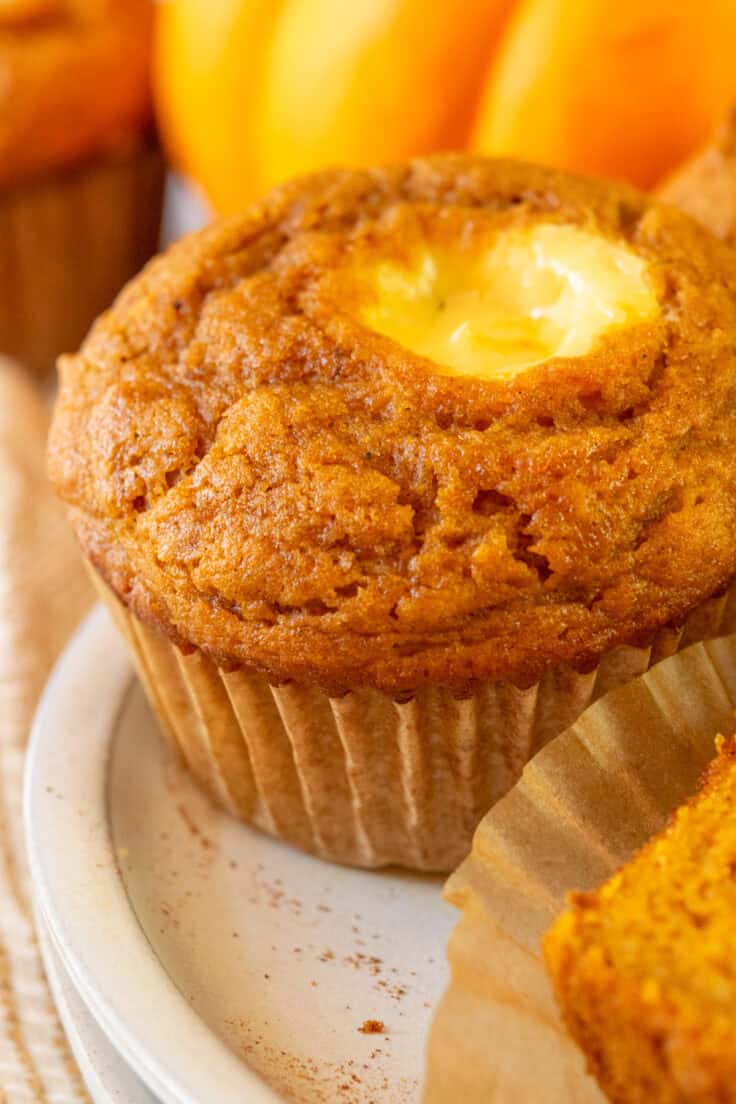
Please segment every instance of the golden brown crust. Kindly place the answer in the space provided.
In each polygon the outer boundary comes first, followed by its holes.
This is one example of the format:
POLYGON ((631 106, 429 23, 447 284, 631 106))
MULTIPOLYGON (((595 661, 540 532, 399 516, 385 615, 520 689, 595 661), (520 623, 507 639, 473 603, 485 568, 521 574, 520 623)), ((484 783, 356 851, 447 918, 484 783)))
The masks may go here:
POLYGON ((153 5, 147 0, 8 0, 0 5, 0 184, 11 184, 35 174, 69 165, 93 156, 128 147, 146 127, 150 113, 149 70, 153 5))
POLYGON ((570 908, 544 938, 545 958, 566 1024, 585 1053, 590 1069, 614 1104, 734 1104, 736 1100, 736 972, 733 966, 733 919, 736 909, 736 837, 733 830, 733 809, 736 798, 736 740, 725 741, 698 794, 681 808, 663 833, 654 839, 621 871, 595 893, 573 894, 570 908))
POLYGON ((125 602, 183 644, 201 647, 219 663, 249 665, 276 679, 312 680, 331 690, 366 685, 401 694, 434 681, 462 690, 482 678, 532 683, 552 664, 593 665, 604 650, 623 642, 641 641, 728 583, 736 572, 736 256, 685 217, 632 190, 525 165, 456 154, 368 172, 328 172, 283 187, 246 212, 187 239, 150 265, 97 324, 78 356, 64 359, 50 452, 52 475, 87 554, 125 602), (345 260, 376 242, 390 251, 448 219, 462 222, 468 235, 540 219, 578 223, 629 243, 649 262, 663 306, 661 319, 611 333, 587 356, 539 365, 506 382, 443 376, 427 361, 357 324, 348 286, 333 276, 345 260))

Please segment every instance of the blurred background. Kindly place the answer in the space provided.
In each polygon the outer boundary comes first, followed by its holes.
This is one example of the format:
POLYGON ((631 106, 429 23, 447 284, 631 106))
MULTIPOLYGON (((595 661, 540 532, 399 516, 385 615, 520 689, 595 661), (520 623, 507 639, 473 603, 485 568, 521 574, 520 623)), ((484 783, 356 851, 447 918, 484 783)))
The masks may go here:
POLYGON ((93 318, 159 246, 165 171, 177 170, 164 224, 164 242, 216 214, 235 212, 281 180, 329 165, 369 165, 447 149, 470 149, 491 155, 516 156, 654 187, 710 137, 736 96, 736 0, 307 0, 0 0, 0 353, 11 353, 38 371, 51 371, 57 353, 77 347, 93 318))
POLYGON ((171 157, 200 185, 217 211, 231 211, 286 177, 331 164, 365 165, 440 150, 468 148, 487 154, 518 156, 576 170, 626 179, 649 189, 707 138, 736 91, 736 3, 729 0, 393 0, 167 0, 158 8, 154 73, 155 100, 163 138, 171 157))

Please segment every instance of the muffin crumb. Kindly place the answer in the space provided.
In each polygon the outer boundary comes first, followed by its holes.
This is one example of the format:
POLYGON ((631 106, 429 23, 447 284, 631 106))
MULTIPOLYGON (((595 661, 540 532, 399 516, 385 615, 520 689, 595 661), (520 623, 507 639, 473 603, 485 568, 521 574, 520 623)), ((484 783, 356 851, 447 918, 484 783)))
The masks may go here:
POLYGON ((369 1019, 364 1021, 362 1025, 357 1030, 363 1034, 381 1034, 385 1033, 385 1026, 382 1020, 369 1019))

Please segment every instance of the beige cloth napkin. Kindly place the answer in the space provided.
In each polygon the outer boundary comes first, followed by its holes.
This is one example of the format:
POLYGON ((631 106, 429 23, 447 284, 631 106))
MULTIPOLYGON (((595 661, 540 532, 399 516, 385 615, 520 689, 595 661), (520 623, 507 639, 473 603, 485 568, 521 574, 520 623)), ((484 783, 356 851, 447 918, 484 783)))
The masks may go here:
POLYGON ((7 360, 0 361, 0 1104, 80 1104, 89 1100, 64 1037, 44 975, 30 909, 29 884, 22 829, 22 775, 27 738, 35 706, 54 659, 92 599, 71 535, 45 478, 46 403, 30 381, 7 360))

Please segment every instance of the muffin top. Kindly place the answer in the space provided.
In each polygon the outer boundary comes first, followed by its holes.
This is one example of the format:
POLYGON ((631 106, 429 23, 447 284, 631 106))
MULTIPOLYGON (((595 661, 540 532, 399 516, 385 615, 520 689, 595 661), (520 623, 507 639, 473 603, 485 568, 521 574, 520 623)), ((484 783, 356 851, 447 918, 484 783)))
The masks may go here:
POLYGON ((106 152, 127 147, 146 125, 150 114, 149 66, 153 7, 149 0, 0 0, 0 184, 8 184, 106 152))
POLYGON ((402 696, 427 683, 465 692, 485 678, 531 684, 550 666, 567 661, 582 670, 617 643, 642 643, 731 582, 736 563, 736 253, 681 214, 631 189, 514 162, 453 154, 371 171, 329 171, 283 186, 243 213, 182 241, 147 267, 95 326, 78 355, 61 359, 61 384, 50 444, 51 474, 87 555, 124 602, 186 649, 197 646, 221 664, 257 669, 273 680, 313 681, 331 692, 367 685, 402 696))

